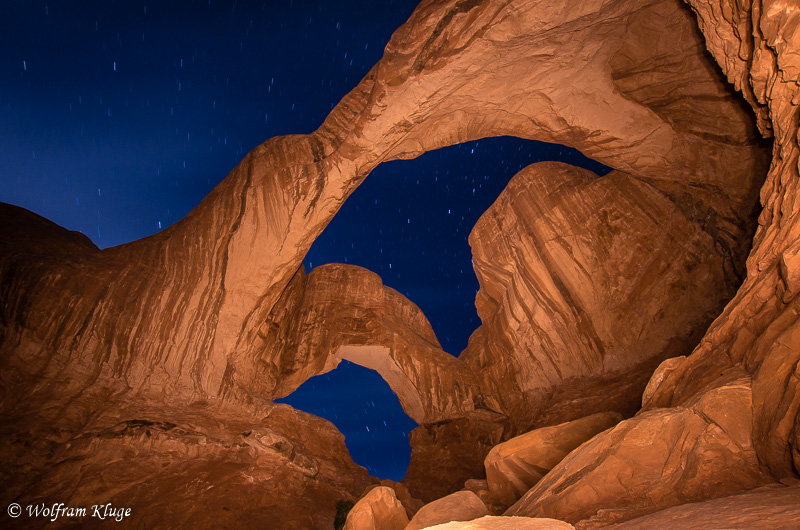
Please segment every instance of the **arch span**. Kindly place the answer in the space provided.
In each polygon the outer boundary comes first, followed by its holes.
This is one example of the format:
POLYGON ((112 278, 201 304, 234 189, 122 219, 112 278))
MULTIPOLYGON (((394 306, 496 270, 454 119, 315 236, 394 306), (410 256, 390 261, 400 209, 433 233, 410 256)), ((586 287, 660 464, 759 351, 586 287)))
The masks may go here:
POLYGON ((472 371, 463 363, 442 350, 430 325, 418 307, 399 293, 385 286, 376 274, 357 266, 340 264, 329 264, 315 268, 307 277, 301 267, 273 311, 262 342, 261 360, 270 368, 262 373, 265 385, 271 388, 271 395, 278 397, 286 396, 311 377, 332 370, 344 359, 377 371, 397 395, 405 412, 419 424, 464 416, 485 401, 472 371))
POLYGON ((405 413, 418 423, 423 423, 426 415, 426 407, 421 396, 420 390, 416 387, 410 375, 403 371, 399 364, 392 358, 390 349, 385 346, 363 345, 342 345, 336 351, 335 355, 337 367, 341 360, 346 360, 378 372, 391 388, 398 398, 405 413))

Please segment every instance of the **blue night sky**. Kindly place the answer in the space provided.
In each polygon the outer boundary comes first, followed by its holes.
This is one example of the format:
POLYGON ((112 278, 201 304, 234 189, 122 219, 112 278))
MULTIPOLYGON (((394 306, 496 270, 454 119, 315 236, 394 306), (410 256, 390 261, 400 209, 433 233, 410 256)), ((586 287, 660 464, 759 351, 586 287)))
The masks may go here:
MULTIPOLYGON (((151 235, 186 215, 252 148, 272 136, 313 132, 336 104, 380 58, 392 33, 408 18, 418 1, 389 0, 313 1, 296 0, 262 1, 201 0, 160 2, 126 1, 47 1, 7 0, 0 7, 0 201, 23 206, 70 229, 82 231, 102 249, 151 235)), ((305 257, 306 270, 330 262, 354 263, 378 273, 386 284, 409 297, 428 316, 445 351, 458 356, 479 323, 473 304, 477 287, 467 237, 472 227, 519 169, 538 160, 562 160, 603 173, 606 168, 565 147, 509 138, 493 138, 445 148, 409 161, 390 162, 378 167, 348 201, 305 257)), ((284 401, 330 420, 344 433, 353 458, 377 476, 398 479, 405 475, 409 454, 407 433, 416 425, 403 414, 396 397, 376 372, 345 362, 338 370, 311 379, 284 401)))

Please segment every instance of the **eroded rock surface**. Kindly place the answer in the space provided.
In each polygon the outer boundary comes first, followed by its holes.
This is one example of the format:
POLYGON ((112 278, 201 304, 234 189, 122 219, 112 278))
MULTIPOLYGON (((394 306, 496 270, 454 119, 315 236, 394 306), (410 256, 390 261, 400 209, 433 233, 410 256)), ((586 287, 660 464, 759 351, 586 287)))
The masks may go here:
POLYGON ((348 515, 344 528, 346 530, 402 530, 407 527, 409 520, 406 510, 396 496, 394 489, 384 486, 379 486, 372 489, 353 506, 348 515))
MULTIPOLYGON (((653 407, 680 407, 646 412, 571 454, 521 501, 532 511, 565 511, 569 521, 592 516, 600 502, 582 489, 600 478, 574 466, 584 461, 618 475, 622 489, 605 489, 604 507, 637 512, 624 495, 657 484, 664 505, 761 484, 760 463, 775 477, 796 477, 798 466, 800 265, 798 209, 798 9, 788 0, 746 5, 726 0, 692 0, 710 51, 757 111, 762 132, 775 134, 774 161, 761 195, 764 209, 746 270, 740 266, 749 245, 752 213, 765 164, 748 115, 709 60, 691 13, 676 0, 598 0, 562 6, 530 0, 423 1, 388 44, 384 57, 312 135, 275 137, 252 151, 189 216, 153 237, 101 251, 85 239, 6 205, 0 230, 0 415, 7 443, 0 452, 8 491, 41 499, 59 494, 80 505, 99 492, 117 491, 115 501, 150 508, 143 525, 204 526, 213 514, 221 526, 263 526, 263 515, 287 528, 325 526, 332 520, 335 501, 361 492, 368 481, 322 424, 305 429, 302 417, 255 416, 277 392, 286 392, 348 355, 384 363, 411 415, 453 426, 481 414, 508 413, 518 425, 546 425, 613 408, 628 413, 652 370, 663 358, 684 355, 745 272, 747 280, 693 354, 656 384, 647 398, 653 407), (538 184, 547 201, 528 199, 529 247, 518 255, 497 241, 504 267, 480 265, 482 326, 464 359, 481 377, 480 390, 455 386, 421 397, 402 381, 432 380, 443 386, 470 376, 457 364, 414 365, 414 352, 437 350, 417 313, 383 287, 361 291, 384 299, 359 301, 339 323, 348 337, 322 337, 312 312, 330 310, 335 287, 321 285, 290 299, 303 255, 345 199, 377 164, 463 141, 504 134, 570 145, 619 171, 603 179, 564 169, 554 170, 574 186, 574 199, 560 181, 538 184), (752 451, 739 421, 701 416, 722 411, 700 395, 726 387, 730 370, 744 370, 752 382, 752 451), (292 315, 301 315, 309 326, 298 331, 331 348, 313 356, 288 340, 275 348, 292 315), (623 459, 641 457, 620 433, 648 439, 651 429, 664 429, 668 441, 655 441, 644 465, 623 459), (381 348, 391 341, 396 356, 377 354, 359 322, 367 306, 381 348), (679 461, 705 479, 712 470, 727 480, 711 485, 669 466, 679 461), (570 210, 599 205, 608 193, 607 217, 570 215, 570 210), (636 310, 610 304, 623 329, 602 316, 615 296, 630 298, 636 310), (648 267, 638 268, 616 245, 625 243, 648 257, 648 267), (316 453, 289 435, 294 428, 321 444, 316 453), (666 265, 662 251, 645 245, 645 236, 675 251, 666 265), (162 510, 153 509, 181 484, 190 484, 162 510), (603 259, 617 259, 625 281, 602 266, 603 259), (560 488, 576 501, 568 507, 553 499, 560 488), (536 313, 531 299, 553 310, 553 319, 536 313), (600 409, 604 387, 610 390, 612 406, 600 409), (596 287, 585 284, 588 270, 603 280, 596 287), (384 327, 388 322, 408 328, 395 334, 384 327), (526 345, 523 354, 508 347, 509 341, 526 345), (490 377, 491 359, 505 366, 490 377), (634 300, 634 285, 649 295, 634 300), (645 349, 635 330, 653 342, 645 349), (568 474, 588 482, 566 484, 568 474), (563 349, 550 343, 564 333, 563 349), (672 246, 679 231, 686 246, 672 246)), ((459 457, 435 440, 414 454, 445 454, 444 468, 459 457)), ((449 476, 434 469, 441 461, 429 459, 424 473, 465 480, 463 463, 449 476)), ((488 448, 500 441, 475 438, 463 444, 488 448)), ((741 387, 729 391, 743 407, 741 387)))
POLYGON ((735 528, 741 530, 756 530, 760 529, 789 530, 800 528, 800 487, 769 486, 745 493, 698 503, 691 503, 667 509, 619 524, 606 527, 610 530, 647 530, 657 528, 661 530, 680 530, 688 528, 699 530, 726 528, 735 528))
POLYGON ((350 265, 330 264, 315 268, 307 277, 302 269, 298 271, 263 327, 265 331, 261 337, 266 347, 257 360, 263 368, 263 377, 270 380, 273 387, 270 397, 285 397, 310 377, 332 370, 344 359, 377 371, 394 391, 406 413, 418 423, 434 422, 466 415, 484 400, 476 379, 469 368, 457 359, 443 351, 429 323, 418 307, 396 291, 382 284, 380 277, 365 269, 350 265))
MULTIPOLYGON (((4 486, 0 502, 51 506, 56 501, 72 507, 107 504, 132 510, 122 525, 145 528, 192 528, 229 527, 306 529, 330 527, 338 501, 354 499, 373 480, 362 467, 354 465, 344 444, 344 437, 327 421, 280 404, 245 412, 202 402, 184 407, 123 403, 113 396, 84 396, 56 410, 41 411, 49 421, 31 424, 33 437, 3 427, 0 433, 6 442, 5 452, 14 451, 17 457, 3 467, 0 476, 4 486), (70 437, 71 421, 83 422, 81 434, 70 437), (105 398, 109 407, 97 414, 94 399, 105 398), (39 461, 31 461, 31 452, 39 456, 39 461), (34 448, 22 446, 33 439, 34 448)), ((30 519, 25 515, 16 520, 5 517, 3 526, 26 528, 52 525, 47 518, 30 519)), ((71 522, 85 525, 89 520, 81 519, 71 522)))
POLYGON ((593 528, 671 506, 752 489, 774 480, 762 472, 750 436, 752 425, 752 395, 747 374, 729 373, 725 384, 708 391, 685 408, 657 409, 641 413, 594 438, 571 453, 505 513, 511 515, 558 518, 585 528, 593 528))
POLYGON ((406 476, 402 482, 407 486, 414 496, 429 502, 460 490, 468 479, 485 477, 484 458, 494 446, 510 436, 510 426, 506 417, 486 410, 479 410, 462 418, 421 425, 409 433, 412 450, 409 467, 406 476))
MULTIPOLYGON (((31 253, 14 245, 3 246, 3 273, 6 370, 24 381, 29 377, 56 379, 67 365, 73 371, 72 392, 108 377, 123 380, 139 394, 192 400, 217 396, 246 402, 268 394, 274 382, 262 377, 265 324, 309 247, 344 200, 378 163, 481 137, 506 134, 566 144, 656 187, 688 216, 703 221, 706 229, 731 256, 730 268, 735 271, 762 166, 747 115, 707 59, 690 13, 675 0, 598 0, 564 11, 529 0, 423 2, 387 44, 385 56, 312 135, 273 138, 251 152, 187 217, 153 237, 99 252, 76 252, 69 263, 55 262, 49 272, 25 262, 31 253), (55 298, 64 311, 50 310, 55 298)), ((30 388, 14 383, 14 396, 28 396, 30 388)))
POLYGON ((774 136, 773 159, 761 195, 762 210, 751 252, 747 260, 747 277, 734 298, 715 321, 693 354, 652 385, 648 407, 677 406, 692 400, 733 367, 741 367, 753 377, 753 441, 760 461, 777 478, 796 478, 800 472, 800 440, 798 427, 800 406, 800 282, 800 176, 798 172, 798 117, 800 113, 800 10, 792 0, 778 0, 750 5, 722 0, 690 0, 709 49, 730 80, 748 100, 759 117, 762 133, 774 136))
POLYGON ((515 176, 493 206, 483 215, 470 236, 475 268, 482 286, 476 302, 483 325, 474 333, 462 358, 478 374, 487 394, 498 396, 505 411, 520 425, 536 425, 560 401, 569 401, 570 408, 561 409, 562 421, 609 409, 632 415, 640 406, 640 396, 649 375, 662 359, 691 351, 708 326, 734 292, 729 257, 702 224, 686 216, 676 204, 660 190, 627 174, 615 171, 599 179, 593 172, 558 163, 541 163, 530 166, 515 176), (578 396, 576 400, 565 399, 570 391, 578 396))
POLYGON ((487 508, 479 498, 471 491, 461 491, 444 497, 422 507, 408 524, 405 530, 418 530, 453 521, 467 521, 489 515, 487 508))
POLYGON ((537 429, 515 437, 494 447, 489 453, 484 461, 489 491, 496 504, 512 505, 568 454, 582 444, 597 434, 619 423, 623 418, 617 413, 600 413, 588 417, 554 426, 537 429))

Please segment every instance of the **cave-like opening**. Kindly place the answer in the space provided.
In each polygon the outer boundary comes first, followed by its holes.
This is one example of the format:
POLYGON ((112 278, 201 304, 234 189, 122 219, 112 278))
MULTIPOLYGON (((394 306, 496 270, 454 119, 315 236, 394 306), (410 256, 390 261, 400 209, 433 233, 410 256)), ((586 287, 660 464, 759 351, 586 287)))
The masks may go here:
POLYGON ((405 414, 396 395, 392 391, 387 382, 375 371, 344 360, 333 371, 310 378, 289 396, 274 400, 329 420, 344 434, 346 444, 354 461, 368 470, 372 476, 399 481, 405 476, 410 460, 409 432, 418 425, 405 414))

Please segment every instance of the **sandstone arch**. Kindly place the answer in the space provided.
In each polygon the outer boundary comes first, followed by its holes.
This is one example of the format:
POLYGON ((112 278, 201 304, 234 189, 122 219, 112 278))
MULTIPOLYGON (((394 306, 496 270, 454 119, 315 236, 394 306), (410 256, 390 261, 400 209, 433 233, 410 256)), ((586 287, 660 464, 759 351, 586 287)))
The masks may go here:
POLYGON ((384 346, 363 346, 343 345, 334 353, 338 364, 343 359, 378 372, 397 396, 406 414, 418 423, 423 423, 425 419, 425 406, 422 399, 420 390, 415 387, 410 377, 391 359, 389 349, 384 346))
POLYGON ((307 277, 301 267, 271 313, 258 357, 259 364, 268 368, 262 371, 262 385, 275 397, 285 397, 310 377, 333 370, 343 358, 377 371, 394 391, 407 415, 419 424, 463 416, 484 402, 480 387, 470 369, 460 361, 443 351, 429 323, 418 307, 399 293, 384 285, 376 274, 357 266, 340 264, 329 264, 314 268, 307 277))
MULTIPOLYGON (((711 231, 732 263, 742 251, 732 243, 748 232, 740 218, 751 211, 761 158, 753 153, 749 118, 705 59, 701 40, 689 14, 676 0, 599 0, 582 4, 573 12, 558 13, 537 2, 454 1, 423 2, 388 44, 385 56, 312 135, 274 138, 251 152, 189 216, 158 235, 115 248, 68 258, 70 274, 53 273, 31 266, 14 269, 9 285, 9 299, 25 298, 32 312, 9 311, 9 345, 34 341, 51 344, 59 363, 46 363, 17 348, 10 355, 26 359, 17 367, 25 374, 45 373, 54 378, 63 364, 107 365, 109 369, 88 371, 74 380, 74 391, 102 378, 121 379, 142 395, 250 400, 266 394, 257 357, 266 320, 312 242, 342 202, 376 164, 469 139, 506 134, 569 145, 602 162, 652 184, 711 231), (679 99, 639 92, 621 84, 637 72, 649 71, 667 81, 668 93, 683 95, 679 99), (54 292, 72 308, 68 315, 46 311, 54 292), (689 103, 695 121, 676 120, 689 103), (86 283, 104 286, 87 296, 86 283), (630 53, 638 45, 651 53, 630 53)), ((35 249, 6 249, 6 255, 31 255, 35 249)))
MULTIPOLYGON (((3 454, 5 462, 42 464, 42 458, 62 458, 39 487, 52 492, 60 472, 94 457, 81 452, 126 435, 135 446, 142 425, 150 425, 158 440, 204 440, 219 456, 251 451, 248 470, 276 462, 310 476, 317 468, 276 433, 240 429, 258 415, 280 424, 268 400, 326 365, 331 353, 309 357, 279 341, 295 323, 279 316, 295 314, 304 300, 290 296, 302 256, 344 199, 376 164, 460 141, 504 134, 567 144, 649 186, 715 242, 716 256, 734 280, 741 275, 763 163, 748 116, 708 61, 693 18, 677 0, 596 0, 577 3, 570 12, 536 0, 424 1, 391 41, 382 60, 312 135, 275 138, 256 149, 184 220, 154 237, 102 252, 77 236, 11 207, 5 207, 1 246, 3 418, 8 432, 32 429, 3 454), (187 422, 175 431, 174 415, 204 420, 187 422), (119 419, 145 413, 160 421, 119 419), (82 439, 74 446, 62 442, 76 432, 82 439), (220 429, 216 418, 233 420, 220 429)), ((744 285, 693 354, 660 373, 649 393, 647 406, 672 409, 643 416, 688 416, 679 409, 723 383, 717 374, 740 370, 752 379, 753 440, 759 463, 775 477, 797 477, 798 462, 797 410, 798 232, 797 9, 782 0, 743 6, 724 0, 692 0, 713 55, 756 110, 763 133, 775 132, 774 162, 762 192, 763 209, 744 285)), ((468 401, 429 400, 425 415, 449 414, 468 401)), ((608 437, 592 444, 625 444, 608 437)), ((198 444, 184 442, 188 455, 198 444)), ((687 431, 675 423, 678 439, 687 431)))

